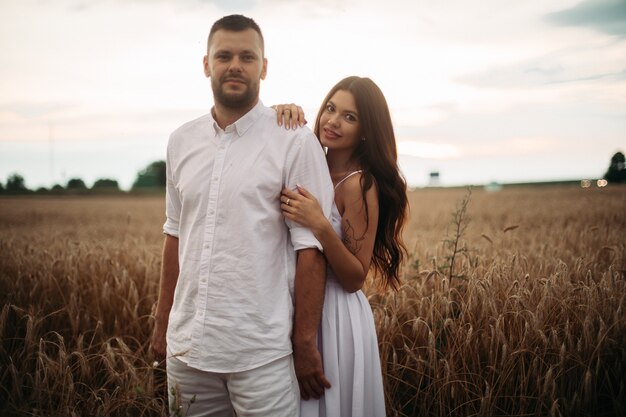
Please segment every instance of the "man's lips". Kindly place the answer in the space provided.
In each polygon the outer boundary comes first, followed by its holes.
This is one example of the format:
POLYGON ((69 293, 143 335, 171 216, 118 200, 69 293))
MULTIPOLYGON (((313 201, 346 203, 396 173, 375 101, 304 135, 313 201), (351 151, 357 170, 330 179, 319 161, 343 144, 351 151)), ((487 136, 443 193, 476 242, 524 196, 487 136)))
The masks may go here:
POLYGON ((231 78, 224 80, 224 83, 230 83, 245 84, 245 81, 241 79, 234 78, 231 78))

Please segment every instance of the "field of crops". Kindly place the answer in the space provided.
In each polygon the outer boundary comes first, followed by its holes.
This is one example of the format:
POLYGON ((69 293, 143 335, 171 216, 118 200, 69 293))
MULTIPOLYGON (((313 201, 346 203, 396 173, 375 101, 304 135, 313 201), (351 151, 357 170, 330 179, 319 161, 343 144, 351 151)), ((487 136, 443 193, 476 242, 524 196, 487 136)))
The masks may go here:
MULTIPOLYGON (((579 187, 509 187, 495 193, 457 189, 419 189, 410 194, 411 214, 405 233, 410 253, 404 269, 404 284, 397 293, 379 294, 371 281, 366 289, 377 323, 389 416, 626 416, 626 187, 580 189, 579 187)), ((163 369, 153 367, 148 350, 152 307, 157 294, 164 211, 163 197, 12 197, 0 198, 0 415, 63 416, 155 416, 168 414, 163 369)))

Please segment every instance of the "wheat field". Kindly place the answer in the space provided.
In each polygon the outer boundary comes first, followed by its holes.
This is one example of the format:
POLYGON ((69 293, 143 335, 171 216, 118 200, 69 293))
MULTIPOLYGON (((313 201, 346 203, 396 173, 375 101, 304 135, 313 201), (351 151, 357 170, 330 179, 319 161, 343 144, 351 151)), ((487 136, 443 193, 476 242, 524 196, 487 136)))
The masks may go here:
MULTIPOLYGON (((396 292, 379 293, 372 276, 365 290, 370 299, 377 325, 389 416, 626 416, 626 187, 583 189, 574 186, 544 187, 510 187, 496 193, 458 189, 419 189, 410 193, 411 215, 404 234, 410 254, 403 269, 403 286, 396 292)), ((155 366, 147 350, 152 321, 150 314, 157 292, 164 213, 163 197, 0 197, 0 416, 168 416, 164 370, 155 366)))

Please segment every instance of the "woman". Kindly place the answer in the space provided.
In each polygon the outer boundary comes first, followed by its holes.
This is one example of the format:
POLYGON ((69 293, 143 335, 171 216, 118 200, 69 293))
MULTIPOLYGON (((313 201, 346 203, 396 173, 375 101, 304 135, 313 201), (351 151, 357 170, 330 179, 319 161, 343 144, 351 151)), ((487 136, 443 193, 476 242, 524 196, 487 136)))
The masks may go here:
MULTIPOLYGON (((330 172, 335 188, 335 203, 330 221, 325 217, 315 198, 302 186, 295 191, 284 189, 281 198, 281 208, 285 217, 311 229, 322 245, 329 266, 322 317, 318 334, 318 345, 323 359, 324 373, 332 385, 319 400, 312 399, 301 403, 301 417, 332 416, 353 417, 385 415, 383 387, 375 325, 370 305, 361 290, 369 270, 373 268, 383 287, 398 288, 401 262, 406 251, 401 238, 401 233, 407 210, 406 184, 398 169, 395 139, 390 115, 386 101, 378 86, 371 79, 352 76, 342 80, 331 89, 324 101, 317 116, 314 131, 325 149, 330 172)), ((287 125, 294 106, 276 106, 280 124, 284 116, 287 125)), ((301 122, 304 116, 300 113, 294 122, 301 122)))

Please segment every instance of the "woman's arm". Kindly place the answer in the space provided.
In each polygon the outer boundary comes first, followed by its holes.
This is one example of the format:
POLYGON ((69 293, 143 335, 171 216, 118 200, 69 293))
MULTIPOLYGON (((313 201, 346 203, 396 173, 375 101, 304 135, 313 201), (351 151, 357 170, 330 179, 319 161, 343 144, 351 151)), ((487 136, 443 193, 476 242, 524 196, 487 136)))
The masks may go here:
POLYGON ((362 288, 369 270, 375 240, 378 217, 378 206, 377 191, 375 185, 367 191, 366 196, 369 212, 367 217, 361 192, 360 175, 356 175, 344 182, 341 186, 343 191, 337 195, 336 202, 342 214, 343 239, 336 234, 328 220, 324 217, 315 198, 306 189, 298 188, 299 193, 285 189, 281 197, 283 214, 288 218, 306 227, 310 228, 324 249, 324 253, 328 262, 343 288, 349 292, 354 292, 362 288))

